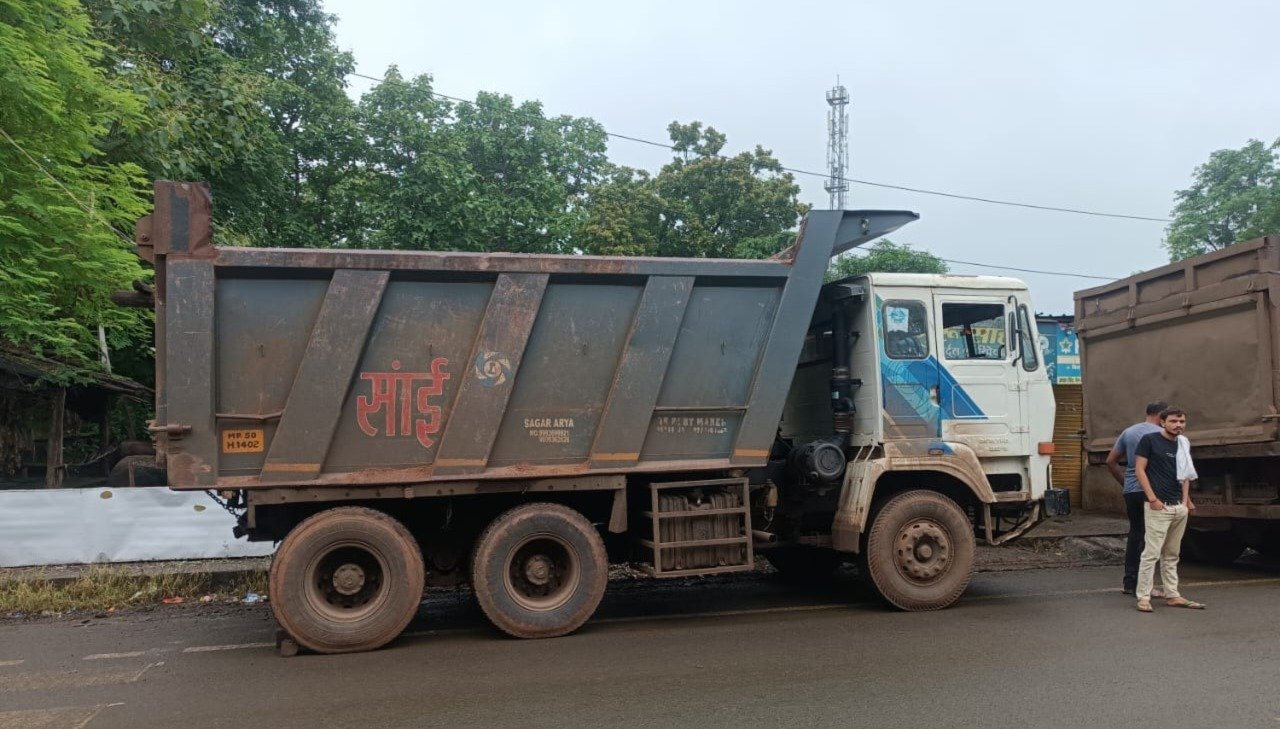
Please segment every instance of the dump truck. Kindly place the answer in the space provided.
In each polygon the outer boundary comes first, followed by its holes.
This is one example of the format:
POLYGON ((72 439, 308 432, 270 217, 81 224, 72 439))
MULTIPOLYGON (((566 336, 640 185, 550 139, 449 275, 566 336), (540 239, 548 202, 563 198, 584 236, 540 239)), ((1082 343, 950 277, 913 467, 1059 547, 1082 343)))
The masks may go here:
POLYGON ((1162 399, 1187 411, 1189 437, 1199 477, 1190 491, 1194 505, 1183 544, 1184 556, 1208 562, 1231 562, 1248 546, 1275 557, 1280 553, 1280 352, 1280 237, 1263 237, 1075 293, 1075 320, 1081 346, 1087 463, 1084 481, 1086 507, 1124 511, 1120 487, 1106 471, 1105 459, 1121 429, 1142 419, 1145 403, 1162 399))
POLYGON ((767 261, 233 247, 212 244, 210 191, 201 184, 158 182, 154 212, 137 225, 138 252, 155 267, 157 457, 173 490, 206 489, 239 516, 237 536, 278 542, 268 580, 282 651, 349 652, 376 648, 398 636, 418 610, 425 585, 470 584, 484 613, 500 631, 525 639, 566 635, 588 620, 602 598, 610 561, 636 563, 656 579, 754 570, 757 553, 796 579, 819 579, 854 561, 888 603, 904 610, 940 610, 959 600, 971 577, 977 540, 996 545, 1021 535, 1045 518, 1054 409, 1026 286, 1009 278, 885 274, 823 284, 830 258, 918 219, 906 211, 815 211, 808 214, 793 245, 767 261))

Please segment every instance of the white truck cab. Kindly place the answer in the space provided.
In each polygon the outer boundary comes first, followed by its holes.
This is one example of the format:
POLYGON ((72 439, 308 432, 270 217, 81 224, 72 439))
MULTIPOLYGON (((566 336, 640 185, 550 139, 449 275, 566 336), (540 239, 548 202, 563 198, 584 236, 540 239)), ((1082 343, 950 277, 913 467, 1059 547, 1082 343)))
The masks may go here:
POLYGON ((1020 535, 1045 518, 1042 502, 1049 487, 1055 405, 1050 382, 1040 355, 1033 307, 1026 284, 1009 277, 876 273, 827 284, 794 381, 782 425, 782 437, 802 439, 833 430, 832 422, 815 416, 817 399, 839 397, 832 373, 842 365, 834 350, 847 345, 851 404, 848 427, 835 426, 853 453, 845 473, 832 532, 832 545, 837 551, 860 552, 875 505, 892 493, 906 489, 931 489, 966 505, 978 536, 993 545, 1020 535), (848 328, 848 336, 833 333, 848 328))

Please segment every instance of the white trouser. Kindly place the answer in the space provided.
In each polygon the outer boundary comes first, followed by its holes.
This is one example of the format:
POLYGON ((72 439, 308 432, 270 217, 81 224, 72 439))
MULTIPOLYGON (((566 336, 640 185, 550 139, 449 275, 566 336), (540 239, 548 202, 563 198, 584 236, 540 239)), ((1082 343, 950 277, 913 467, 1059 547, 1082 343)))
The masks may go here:
POLYGON ((1161 563, 1161 573, 1166 598, 1179 598, 1177 569, 1181 542, 1187 525, 1189 512, 1185 504, 1173 506, 1165 505, 1162 510, 1154 510, 1149 502, 1144 507, 1145 531, 1145 547, 1141 555, 1136 592, 1137 599, 1150 599, 1157 560, 1161 563))

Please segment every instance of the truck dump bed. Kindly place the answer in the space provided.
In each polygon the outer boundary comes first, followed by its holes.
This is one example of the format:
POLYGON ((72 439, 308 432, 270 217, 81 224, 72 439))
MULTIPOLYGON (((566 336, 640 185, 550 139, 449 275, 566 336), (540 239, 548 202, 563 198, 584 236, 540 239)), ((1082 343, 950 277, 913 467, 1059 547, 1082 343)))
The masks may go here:
POLYGON ((209 191, 199 184, 157 183, 155 214, 139 224, 139 248, 157 268, 157 426, 172 488, 387 485, 643 471, 694 471, 765 464, 830 256, 914 221, 913 212, 811 212, 795 246, 769 261, 335 250, 227 248, 211 245, 209 191))
POLYGON ((1261 455, 1280 453, 1277 429, 1278 387, 1276 363, 1280 361, 1280 311, 1280 238, 1270 236, 1169 265, 1075 294, 1075 318, 1081 344, 1085 409, 1086 449, 1097 453, 1110 450, 1119 431, 1141 418, 1145 403, 1161 399, 1186 409, 1189 417, 1189 436, 1199 451, 1210 448, 1213 455, 1261 455))

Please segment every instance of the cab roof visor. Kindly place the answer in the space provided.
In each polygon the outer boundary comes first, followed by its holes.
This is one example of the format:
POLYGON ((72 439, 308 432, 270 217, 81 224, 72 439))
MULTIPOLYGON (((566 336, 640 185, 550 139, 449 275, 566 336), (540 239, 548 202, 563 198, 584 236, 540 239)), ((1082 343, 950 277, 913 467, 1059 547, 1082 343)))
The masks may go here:
POLYGON ((919 214, 909 211, 865 210, 841 211, 841 217, 831 255, 833 257, 865 243, 895 231, 907 224, 919 219, 919 214))

